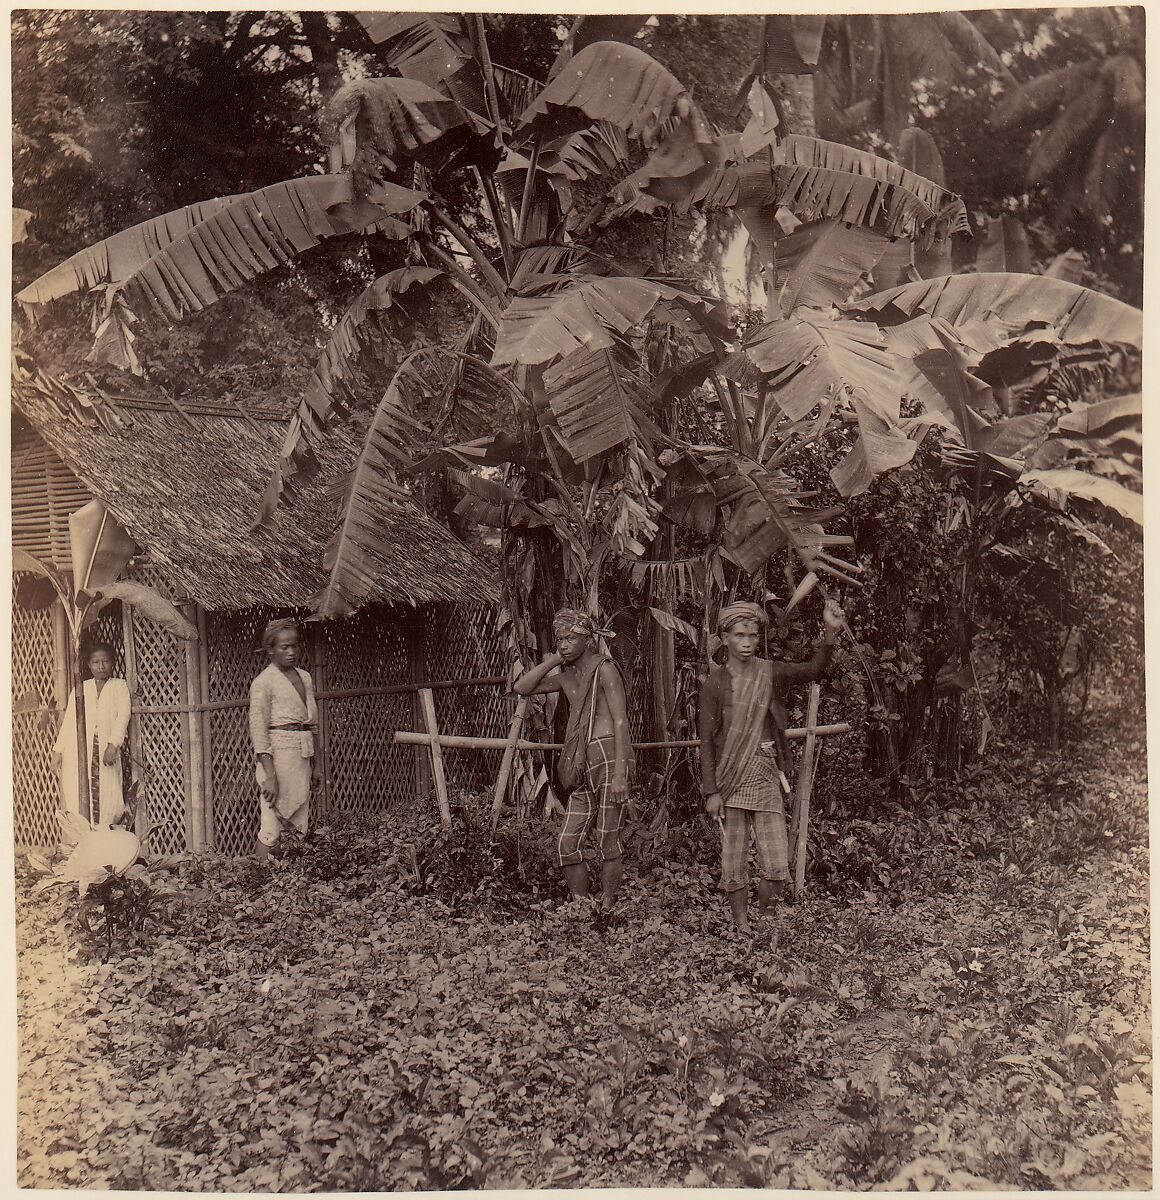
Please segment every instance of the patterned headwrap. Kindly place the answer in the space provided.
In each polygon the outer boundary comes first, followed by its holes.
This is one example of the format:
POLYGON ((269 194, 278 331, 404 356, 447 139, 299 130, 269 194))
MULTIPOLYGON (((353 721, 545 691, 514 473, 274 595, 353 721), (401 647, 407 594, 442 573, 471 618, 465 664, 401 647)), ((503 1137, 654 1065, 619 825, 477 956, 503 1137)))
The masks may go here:
POLYGON ((761 629, 769 625, 769 619, 765 611, 757 604, 750 602, 735 602, 723 607, 718 614, 717 626, 719 634, 724 634, 730 631, 732 627, 741 621, 756 621, 761 629))
POLYGON ((279 633, 288 631, 299 632, 297 622, 291 618, 283 618, 270 621, 264 629, 262 640, 263 649, 268 652, 272 649, 274 640, 279 633))
POLYGON ((575 633, 594 638, 600 636, 607 639, 615 636, 612 630, 600 627, 594 618, 579 610, 564 608, 557 611, 553 619, 553 635, 558 636, 564 633, 575 633))

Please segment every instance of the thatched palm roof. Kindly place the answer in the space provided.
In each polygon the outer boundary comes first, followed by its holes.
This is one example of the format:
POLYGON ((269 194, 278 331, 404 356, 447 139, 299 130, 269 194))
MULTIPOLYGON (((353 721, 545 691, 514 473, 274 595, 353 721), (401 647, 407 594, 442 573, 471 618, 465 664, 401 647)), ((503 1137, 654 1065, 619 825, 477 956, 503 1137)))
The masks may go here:
MULTIPOLYGON (((285 420, 235 414, 184 413, 152 403, 119 410, 132 422, 126 429, 111 431, 62 417, 52 403, 31 389, 14 390, 14 403, 61 459, 111 511, 150 556, 172 585, 210 610, 233 610, 259 605, 306 607, 325 582, 324 551, 335 524, 335 512, 323 481, 313 484, 284 508, 273 528, 252 530, 263 489, 270 479, 286 427, 285 420)), ((369 600, 414 605, 442 601, 475 604, 495 602, 498 590, 491 568, 415 505, 414 511, 394 519, 388 566, 376 579, 369 600)), ((353 444, 339 440, 327 466, 332 470, 352 461, 353 444)))

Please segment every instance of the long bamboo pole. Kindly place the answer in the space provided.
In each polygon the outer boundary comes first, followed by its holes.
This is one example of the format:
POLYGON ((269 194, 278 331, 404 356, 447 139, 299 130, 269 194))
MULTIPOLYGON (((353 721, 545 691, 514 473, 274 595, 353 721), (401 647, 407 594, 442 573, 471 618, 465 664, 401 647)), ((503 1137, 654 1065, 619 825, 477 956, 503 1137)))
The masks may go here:
MULTIPOLYGON (((184 642, 185 689, 191 704, 191 711, 185 716, 189 726, 188 745, 188 771, 190 803, 189 836, 189 848, 194 851, 203 850, 205 843, 205 802, 204 781, 208 758, 205 752, 203 720, 196 707, 203 699, 200 656, 198 652, 200 640, 184 642)), ((196 606, 194 616, 196 621, 196 606)))
POLYGON ((795 897, 803 893, 809 818, 809 808, 814 776, 816 738, 819 731, 816 722, 820 699, 820 686, 814 682, 809 691, 804 746, 801 753, 794 791, 794 801, 793 834, 790 840, 794 847, 793 888, 795 897))
POLYGON ((194 849, 197 825, 201 818, 200 801, 198 794, 200 782, 200 723, 195 710, 198 702, 192 686, 190 645, 186 642, 178 656, 179 693, 189 701, 185 712, 179 716, 180 750, 185 785, 184 808, 184 831, 187 847, 194 849))
POLYGON ((199 638, 197 645, 198 669, 201 687, 198 716, 201 723, 204 766, 202 774, 202 827, 200 833, 200 848, 204 849, 213 843, 214 827, 213 796, 213 755, 212 720, 209 712, 204 706, 208 701, 210 688, 208 620, 204 607, 198 603, 196 609, 199 638))
MULTIPOLYGON (((428 733, 400 730, 395 732, 394 739, 397 744, 428 746, 437 743, 440 747, 454 749, 503 750, 509 746, 509 738, 442 734, 433 737, 428 733)), ((805 738, 809 734, 820 736, 848 733, 851 727, 846 723, 836 723, 830 725, 818 726, 811 731, 801 728, 786 730, 786 736, 791 739, 805 738)), ((663 749, 700 747, 700 740, 686 740, 658 741, 635 741, 631 744, 636 749, 663 749)), ((515 749, 523 751, 558 751, 563 749, 563 743, 531 741, 520 738, 515 744, 515 749)))
POLYGON ((497 778, 491 812, 491 836, 493 840, 508 787, 512 766, 527 710, 531 701, 531 696, 520 696, 510 726, 501 764, 497 778))
POLYGON ((451 823, 449 800, 441 745, 443 738, 439 735, 434 706, 433 693, 428 689, 421 689, 419 693, 428 733, 434 782, 443 828, 450 831, 451 823))
MULTIPOLYGON (((421 681, 398 685, 383 685, 344 689, 322 690, 316 691, 316 700, 326 700, 385 695, 395 695, 417 693, 422 689, 437 690, 475 686, 492 686, 505 683, 508 679, 504 674, 460 680, 421 681)), ((150 714, 171 714, 192 711, 209 712, 248 707, 248 697, 206 702, 195 705, 134 705, 133 713, 150 714)))

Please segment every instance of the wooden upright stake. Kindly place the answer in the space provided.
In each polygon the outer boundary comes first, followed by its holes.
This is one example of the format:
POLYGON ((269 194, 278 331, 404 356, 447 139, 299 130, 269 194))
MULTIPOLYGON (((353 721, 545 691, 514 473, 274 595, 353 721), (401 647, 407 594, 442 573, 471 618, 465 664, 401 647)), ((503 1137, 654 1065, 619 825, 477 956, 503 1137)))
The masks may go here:
MULTIPOLYGON (((191 816, 189 832, 189 849, 199 851, 205 848, 206 813, 205 808, 205 775, 210 761, 204 745, 204 725, 198 707, 207 698, 202 691, 200 640, 184 642, 187 684, 187 692, 190 755, 188 767, 191 791, 191 816)), ((191 614, 187 606, 182 606, 187 619, 191 614)), ((195 622, 198 608, 194 604, 192 615, 195 622)))
MULTIPOLYGON (((202 751, 204 758, 204 768, 202 774, 202 820, 199 849, 207 849, 214 842, 212 716, 210 711, 204 710, 196 715, 200 720, 202 732, 202 751)), ((200 704, 208 704, 211 694, 210 679, 208 622, 205 608, 200 603, 195 606, 199 639, 196 645, 201 697, 200 704)))
POLYGON ((512 720, 509 727, 508 736, 496 782, 491 814, 491 836, 493 840, 509 783, 513 763, 530 700, 530 696, 521 696, 518 700, 512 720))
POLYGON ((808 702, 804 744, 801 754, 794 789, 794 813, 790 843, 794 848, 793 877, 795 897, 803 892, 808 832, 810 795, 812 790, 818 712, 820 697, 820 686, 815 682, 810 688, 808 702))
POLYGON ((419 692, 426 728, 431 737, 430 754, 434 784, 439 806, 441 819, 444 829, 450 830, 451 824, 449 798, 446 781, 443 758, 436 719, 432 689, 422 688, 419 692))

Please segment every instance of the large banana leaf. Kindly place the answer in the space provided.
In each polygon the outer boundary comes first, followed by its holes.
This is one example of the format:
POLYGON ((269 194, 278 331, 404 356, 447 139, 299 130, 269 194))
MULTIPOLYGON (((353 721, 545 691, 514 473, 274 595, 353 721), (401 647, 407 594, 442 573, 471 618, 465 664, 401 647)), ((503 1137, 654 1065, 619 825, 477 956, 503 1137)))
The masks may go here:
POLYGON ((991 388, 969 371, 970 360, 958 346, 952 344, 936 349, 926 350, 914 357, 913 364, 919 375, 930 386, 910 392, 930 410, 947 416, 958 431, 965 448, 972 449, 978 445, 977 436, 987 423, 982 413, 986 410, 994 411, 996 406, 991 388))
POLYGON ((1109 479, 1092 475, 1067 467, 1047 470, 1033 470, 1024 472, 1020 479, 1020 483, 1051 492, 1057 492, 1069 497, 1094 501, 1112 509, 1138 525, 1143 526, 1143 496, 1109 479))
POLYGON ((646 24, 649 18, 647 13, 621 15, 607 14, 579 16, 574 20, 564 44, 557 56, 548 75, 549 82, 555 78, 572 57, 591 44, 604 41, 632 43, 636 35, 646 24))
POLYGON ((150 219, 85 248, 39 277, 15 296, 29 314, 54 300, 77 291, 85 291, 104 284, 121 282, 129 277, 155 255, 194 227, 237 200, 240 196, 228 196, 201 202, 150 219))
POLYGON ((356 357, 363 347, 362 333, 364 324, 372 312, 384 312, 395 306, 397 297, 416 284, 426 285, 444 273, 441 269, 419 265, 413 265, 391 271, 373 281, 354 301, 340 319, 316 364, 298 412, 304 424, 309 422, 311 433, 320 434, 330 416, 338 396, 341 383, 347 378, 356 357))
POLYGON ((373 41, 379 44, 381 53, 388 65, 408 77, 434 86, 456 74, 472 58, 469 38, 463 28, 463 14, 431 12, 419 13, 376 11, 353 14, 373 41))
POLYGON ((969 222, 964 204, 960 198, 935 182, 877 155, 842 144, 800 135, 793 135, 785 139, 777 148, 774 161, 789 167, 812 167, 840 173, 858 175, 888 183, 912 195, 934 215, 934 223, 926 232, 927 237, 948 236, 969 231, 969 222))
POLYGON ((824 524, 841 514, 841 509, 808 510, 797 482, 780 470, 770 470, 734 453, 713 447, 690 447, 681 452, 668 452, 662 457, 671 468, 674 495, 664 503, 663 513, 672 521, 712 536, 719 507, 728 515, 723 538, 730 557, 751 574, 758 575, 773 555, 789 547, 808 569, 850 582, 850 571, 857 569, 829 554, 829 547, 852 545, 850 536, 824 533, 824 524))
MULTIPOLYGON (((909 125, 899 136, 896 160, 906 169, 945 188, 946 182, 944 162, 936 142, 927 131, 909 125)), ((953 266, 949 236, 935 236, 928 245, 915 245, 909 248, 909 262, 919 278, 932 278, 952 274, 953 266)), ((911 281, 911 275, 902 273, 908 268, 901 264, 897 278, 883 279, 878 284, 879 288, 894 286, 911 281)), ((882 270, 881 262, 875 273, 877 280, 882 270)))
POLYGON ((441 347, 423 347, 407 356, 399 366, 378 405, 352 470, 329 485, 339 515, 336 530, 327 546, 324 563, 330 577, 321 591, 311 601, 312 610, 322 618, 349 615, 364 603, 385 568, 398 569, 397 551, 388 531, 392 523, 385 520, 386 515, 414 509, 414 501, 397 480, 397 469, 410 470, 417 456, 415 446, 425 444, 431 436, 428 425, 416 418, 437 388, 422 368, 428 358, 438 363, 446 353, 441 347))
POLYGON ((343 130, 354 129, 354 156, 343 151, 340 165, 352 167, 356 194, 374 199, 377 180, 395 173, 402 161, 418 161, 436 172, 457 164, 464 152, 489 170, 499 158, 487 123, 449 95, 420 80, 394 77, 356 80, 341 87, 329 101, 323 115, 323 130, 330 140, 344 146, 343 130))
POLYGON ((997 421, 980 429, 974 439, 980 449, 997 456, 1017 456, 1026 459, 1030 448, 1039 441, 1054 418, 1052 414, 1035 412, 997 421))
POLYGON ((686 203, 720 167, 725 157, 725 146, 713 133, 699 111, 693 108, 686 118, 678 122, 657 149, 639 169, 625 179, 617 190, 616 196, 625 207, 618 211, 650 212, 661 205, 678 205, 686 203))
POLYGON ((340 514, 338 525, 326 549, 324 564, 329 575, 326 585, 309 601, 313 612, 323 619, 351 615, 363 604, 384 572, 396 571, 399 567, 394 541, 389 532, 395 522, 385 520, 388 514, 414 511, 414 501, 396 484, 388 456, 383 450, 377 418, 372 424, 353 470, 332 489, 340 514))
MULTIPOLYGON (((139 296, 171 320, 202 309, 266 271, 290 261, 327 238, 383 225, 395 214, 413 210, 425 197, 423 192, 382 184, 374 202, 355 203, 349 175, 318 175, 282 182, 235 199, 161 249, 120 284, 127 297, 139 296)), ((405 233, 408 228, 394 222, 405 233)))
POLYGON ((1109 432, 1131 425, 1138 425, 1142 416, 1142 397, 1139 393, 1112 397, 1102 401, 1078 407, 1060 418, 1056 427, 1061 431, 1089 436, 1107 436, 1109 432))
POLYGON ((638 47, 611 41, 589 43, 567 63, 520 116, 521 134, 526 138, 538 137, 544 139, 570 135, 597 121, 606 121, 620 128, 630 136, 651 145, 673 116, 683 119, 692 108, 685 87, 664 67, 638 47))
POLYGON ((845 307, 848 312, 880 313, 892 306, 910 317, 920 312, 940 317, 957 326, 976 321, 1003 321, 1023 330, 1034 323, 1047 324, 1060 341, 1073 344, 1094 341, 1121 343, 1140 349, 1143 335, 1141 310, 1063 279, 1007 273, 978 273, 918 282, 876 293, 845 307))
POLYGON ((605 516, 609 547, 615 556, 625 562, 642 559, 656 536, 661 505, 653 486, 663 474, 639 443, 634 440, 627 444, 623 457, 624 467, 620 477, 614 486, 605 516))
POLYGON ((782 316, 789 316, 798 306, 824 308, 845 302, 859 279, 874 267, 887 244, 887 238, 873 230, 831 220, 801 225, 777 241, 777 280, 781 287, 777 299, 782 316))
POLYGON ((551 407, 572 457, 581 463, 604 454, 631 439, 639 437, 650 443, 657 430, 646 414, 642 384, 634 377, 632 356, 616 346, 604 349, 580 350, 560 360, 543 373, 551 407))
POLYGON ((859 438, 843 460, 829 474, 840 495, 848 498, 868 490, 876 476, 909 463, 917 448, 917 444, 866 404, 855 398, 853 404, 859 427, 859 438))
POLYGON ((522 495, 498 480, 484 477, 467 471, 452 469, 447 473, 452 480, 464 489, 465 494, 456 508, 456 513, 484 525, 494 528, 530 528, 551 524, 551 518, 539 512, 535 504, 529 504, 522 495))
POLYGON ((655 280, 636 278, 588 278, 567 282, 561 290, 547 294, 515 297, 503 314, 492 361, 495 366, 519 363, 526 365, 544 364, 582 349, 609 349, 615 344, 615 335, 623 335, 642 322, 662 300, 683 306, 700 320, 720 326, 723 322, 716 306, 691 291, 655 280))
POLYGON ((199 640, 196 627, 181 614, 170 600, 154 589, 141 584, 127 581, 115 581, 87 591, 80 592, 77 597, 78 605, 86 608, 86 619, 91 620, 101 608, 112 602, 117 601, 133 609, 136 614, 143 616, 179 639, 193 641, 199 640))
MULTIPOLYGON (((812 222, 831 218, 878 229, 890 238, 902 237, 925 245, 943 235, 942 226, 950 227, 922 197, 885 177, 877 178, 869 174, 837 170, 828 167, 793 164, 772 165, 754 162, 730 165, 711 173, 708 178, 692 195, 689 202, 707 208, 758 209, 763 222, 774 220, 778 209, 784 207, 801 220, 812 222)), ((897 174, 903 170, 895 164, 868 155, 866 160, 880 162, 897 174)))
MULTIPOLYGON (((770 322, 745 336, 744 357, 761 372, 767 386, 773 389, 779 406, 793 421, 803 418, 831 392, 862 395, 886 420, 893 421, 898 417, 901 393, 893 359, 881 331, 867 323, 797 317, 770 322)), ((724 373, 730 375, 731 367, 726 367, 724 373)))
POLYGON ((841 513, 841 509, 810 511, 801 504, 799 487, 793 479, 779 471, 771 471, 743 460, 737 463, 736 473, 726 478, 716 490, 718 502, 731 509, 723 540, 724 551, 751 576, 758 575, 774 555, 788 547, 808 570, 852 582, 841 561, 830 556, 824 547, 831 544, 846 544, 853 539, 839 535, 825 535, 822 523, 841 513))

